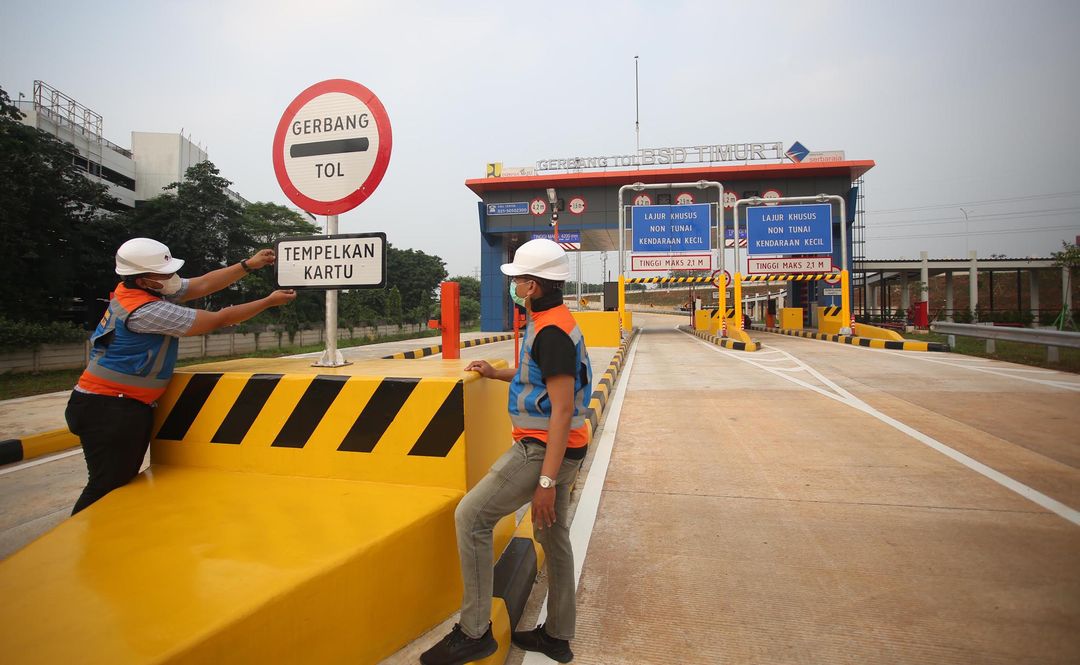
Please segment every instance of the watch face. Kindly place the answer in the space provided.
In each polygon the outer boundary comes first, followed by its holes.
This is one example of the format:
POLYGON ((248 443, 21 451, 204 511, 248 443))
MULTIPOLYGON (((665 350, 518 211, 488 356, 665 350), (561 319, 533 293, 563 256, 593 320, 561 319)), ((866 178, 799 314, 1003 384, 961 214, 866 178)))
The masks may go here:
POLYGON ((539 483, 542 488, 549 488, 553 486, 553 480, 545 476, 540 476, 539 483))

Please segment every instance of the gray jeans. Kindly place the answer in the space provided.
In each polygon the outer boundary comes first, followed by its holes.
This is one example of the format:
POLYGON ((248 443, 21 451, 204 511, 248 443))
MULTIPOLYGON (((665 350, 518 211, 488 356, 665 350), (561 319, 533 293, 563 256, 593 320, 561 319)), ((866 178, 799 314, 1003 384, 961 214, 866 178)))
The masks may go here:
MULTIPOLYGON (((456 527, 464 590, 460 624, 465 635, 476 638, 485 634, 490 619, 493 587, 493 548, 492 529, 501 518, 516 511, 531 500, 536 489, 546 449, 540 444, 515 442, 507 452, 497 460, 486 476, 463 497, 456 510, 456 527)), ((583 460, 564 459, 558 474, 555 505, 556 523, 547 529, 535 529, 535 536, 545 552, 548 578, 548 616, 545 626, 549 636, 568 640, 574 637, 576 617, 576 602, 573 554, 569 539, 568 511, 571 487, 583 460)))

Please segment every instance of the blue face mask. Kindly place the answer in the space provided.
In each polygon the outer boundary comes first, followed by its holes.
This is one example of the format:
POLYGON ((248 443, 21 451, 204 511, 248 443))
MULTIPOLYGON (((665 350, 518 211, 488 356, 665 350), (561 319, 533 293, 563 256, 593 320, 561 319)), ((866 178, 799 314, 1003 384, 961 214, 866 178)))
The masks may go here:
POLYGON ((517 295, 516 290, 516 285, 512 279, 509 286, 509 294, 514 303, 522 307, 526 307, 526 303, 525 299, 517 295))

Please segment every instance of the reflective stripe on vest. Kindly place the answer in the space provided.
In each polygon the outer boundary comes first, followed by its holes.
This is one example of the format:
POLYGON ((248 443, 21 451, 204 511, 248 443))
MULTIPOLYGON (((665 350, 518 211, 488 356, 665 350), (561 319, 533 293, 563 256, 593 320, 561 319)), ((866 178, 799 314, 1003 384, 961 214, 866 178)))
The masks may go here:
POLYGON ((127 327, 128 319, 139 307, 162 298, 141 290, 128 288, 121 284, 116 288, 105 314, 90 338, 92 345, 90 361, 78 382, 80 388, 93 393, 114 396, 127 396, 150 404, 163 394, 172 376, 178 349, 178 339, 167 335, 134 332, 127 327))
MULTIPOLYGON (((509 412, 511 421, 515 429, 547 431, 550 427, 551 405, 541 371, 532 356, 532 350, 537 334, 546 327, 554 325, 567 333, 574 345, 577 357, 577 370, 574 376, 574 406, 570 425, 572 430, 584 430, 587 419, 587 405, 591 395, 592 372, 583 336, 572 315, 563 304, 544 311, 531 314, 520 352, 519 368, 511 382, 509 393, 509 412)), ((588 443, 578 436, 581 445, 588 443)))

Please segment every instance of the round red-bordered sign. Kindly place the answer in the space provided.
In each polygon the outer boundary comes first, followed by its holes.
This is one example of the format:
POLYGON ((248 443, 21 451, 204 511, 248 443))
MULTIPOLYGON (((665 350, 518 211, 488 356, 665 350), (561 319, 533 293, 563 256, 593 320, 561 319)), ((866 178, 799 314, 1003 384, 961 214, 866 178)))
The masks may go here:
POLYGON ((633 205, 638 206, 652 206, 652 199, 647 193, 641 193, 636 195, 633 201, 633 205))
POLYGON ((568 204, 568 208, 571 214, 578 215, 583 214, 587 208, 586 200, 582 197, 578 196, 570 199, 568 204))
POLYGON ((774 206, 779 205, 779 201, 773 200, 781 198, 781 193, 777 190, 773 189, 769 189, 763 193, 761 198, 765 200, 764 204, 770 206, 774 206))
POLYGON ((693 193, 689 192, 681 192, 676 196, 675 203, 677 205, 691 205, 695 202, 693 193))
POLYGON ((535 216, 544 215, 547 211, 547 202, 543 199, 538 197, 532 200, 529 207, 531 214, 535 216))
POLYGON ((733 209, 738 198, 738 195, 733 190, 729 190, 725 189, 723 193, 723 207, 726 209, 733 209))
POLYGON ((314 84, 299 94, 285 110, 275 133, 273 145, 273 160, 275 175, 285 195, 300 208, 313 214, 336 215, 352 209, 364 202, 379 185, 387 169, 392 148, 392 131, 388 116, 380 100, 365 86, 349 80, 331 79, 314 84))

